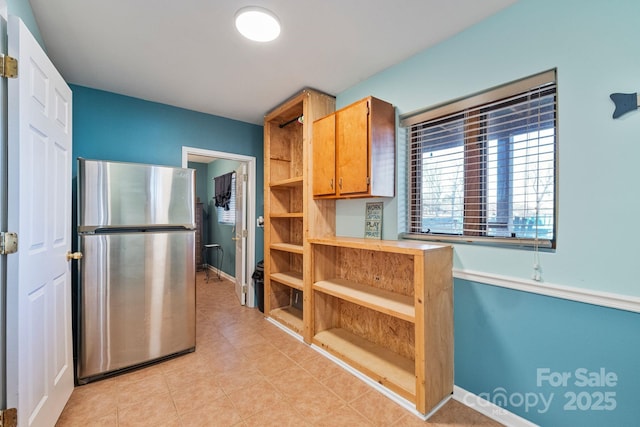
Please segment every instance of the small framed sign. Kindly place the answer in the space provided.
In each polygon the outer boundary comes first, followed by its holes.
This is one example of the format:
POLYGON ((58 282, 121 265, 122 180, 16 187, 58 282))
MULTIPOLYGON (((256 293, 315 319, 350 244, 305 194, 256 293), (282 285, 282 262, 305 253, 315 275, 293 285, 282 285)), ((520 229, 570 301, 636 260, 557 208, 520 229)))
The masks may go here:
POLYGON ((372 239, 381 239, 382 233, 382 224, 383 206, 383 202, 372 202, 366 203, 365 222, 365 233, 364 237, 372 239))

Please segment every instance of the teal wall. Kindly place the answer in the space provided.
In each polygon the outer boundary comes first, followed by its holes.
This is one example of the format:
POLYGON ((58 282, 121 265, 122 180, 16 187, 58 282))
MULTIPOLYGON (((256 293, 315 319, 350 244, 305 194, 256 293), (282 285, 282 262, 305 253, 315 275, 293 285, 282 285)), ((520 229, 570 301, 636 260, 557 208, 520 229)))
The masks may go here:
MULTIPOLYGON (((215 191, 214 182, 214 177, 236 170, 241 162, 222 159, 218 159, 208 164, 192 162, 188 162, 188 167, 196 169, 196 195, 203 204, 204 214, 204 225, 203 244, 215 243, 221 246, 221 254, 213 250, 208 250, 205 254, 207 263, 217 268, 220 267, 223 272, 233 277, 235 276, 235 241, 231 239, 235 236, 234 225, 220 224, 218 220, 217 210, 214 203, 214 195, 215 191)), ((262 234, 260 229, 257 233, 262 234)))
MULTIPOLYGON (((640 415, 638 400, 640 392, 640 346, 637 339, 640 328, 640 314, 581 303, 456 279, 454 286, 455 378, 456 385, 542 426, 638 426, 640 415), (604 378, 612 372, 617 378, 615 384, 582 385, 584 373, 593 378, 604 378), (538 386, 544 368, 554 375, 570 373, 566 384, 556 384, 542 380, 538 386), (615 406, 605 404, 606 392, 615 406), (573 397, 580 399, 575 406, 571 406, 573 397), (506 404, 501 400, 503 395, 508 397, 506 404)), ((464 403, 480 405, 478 401, 471 399, 464 403)))
POLYGON ((207 192, 208 169, 208 165, 205 163, 192 162, 188 162, 187 167, 196 170, 196 188, 195 190, 196 198, 206 206, 207 192))
MULTIPOLYGON (((640 154, 638 112, 612 120, 613 104, 609 98, 611 92, 634 92, 640 89, 640 56, 636 55, 640 31, 635 19, 640 13, 640 1, 522 0, 512 6, 466 31, 393 67, 338 95, 338 105, 344 105, 370 94, 392 102, 402 114, 457 98, 552 68, 558 68, 559 170, 558 248, 555 252, 541 254, 542 278, 549 283, 640 296, 640 280, 628 280, 635 275, 636 252, 635 245, 640 229, 634 226, 640 205, 640 197, 629 197, 628 184, 635 182, 636 158, 640 154)), ((530 279, 534 258, 529 251, 457 245, 455 267, 530 279)), ((365 200, 338 204, 338 233, 346 235, 362 229, 359 219, 348 215, 353 211, 361 216, 365 200)), ((385 236, 397 236, 397 200, 389 200, 384 219, 385 236)), ((400 169, 399 177, 404 178, 404 170, 400 169)))
MULTIPOLYGON (((209 210, 208 212, 207 193, 208 170, 208 166, 206 163, 188 162, 187 167, 195 170, 196 174, 196 179, 195 190, 196 200, 202 203, 203 207, 202 217, 203 215, 202 234, 202 239, 201 244, 203 245, 209 243, 209 229, 208 218, 209 210)), ((196 251, 203 251, 203 248, 196 248, 196 251)), ((203 260, 203 263, 208 263, 208 260, 203 260)), ((206 256, 206 251, 201 253, 206 256)))
MULTIPOLYGON (((208 165, 208 173, 207 194, 209 217, 209 242, 220 244, 224 254, 221 270, 235 278, 235 241, 231 239, 235 236, 235 229, 233 225, 218 223, 218 217, 217 210, 214 203, 215 188, 214 183, 214 178, 229 172, 236 170, 240 163, 235 161, 220 159, 213 162, 208 165)), ((212 252, 209 257, 209 263, 217 267, 217 259, 213 258, 215 254, 212 252)), ((260 234, 261 230, 257 230, 260 234)), ((263 258, 255 258, 257 260, 263 258)))
MULTIPOLYGON (((73 156, 92 159, 124 161, 175 166, 182 166, 182 147, 184 146, 256 157, 256 189, 263 189, 263 130, 260 126, 165 105, 79 86, 71 85, 73 93, 73 127, 74 137, 73 156)), ((255 260, 263 259, 263 231, 255 227, 249 230, 256 232, 255 260)), ((263 214, 263 191, 256 191, 256 216, 263 214)), ((224 267, 224 271, 234 276, 235 269, 224 267)), ((208 191, 203 202, 207 205, 208 191)), ((76 164, 72 176, 76 176, 76 164)), ((225 251, 225 259, 231 259, 225 251)))
MULTIPOLYGON (((612 120, 613 106, 608 94, 615 92, 634 92, 640 90, 640 55, 635 55, 640 37, 640 27, 635 20, 640 14, 640 1, 521 0, 514 5, 464 32, 393 67, 338 95, 337 102, 341 106, 371 94, 393 103, 402 114, 457 98, 523 77, 556 67, 558 71, 559 163, 559 204, 557 251, 541 254, 542 276, 545 282, 635 296, 640 296, 640 280, 630 280, 635 274, 636 252, 635 245, 640 229, 634 226, 640 205, 640 198, 631 196, 629 184, 636 182, 636 158, 640 155, 639 132, 640 111, 612 120)), ((458 244, 456 248, 455 267, 530 279, 534 257, 527 251, 458 244)), ((338 233, 345 236, 363 230, 360 221, 365 201, 338 202, 338 233)), ((397 237, 397 200, 388 200, 384 215, 385 237, 397 237)), ((404 169, 398 177, 404 181, 404 169)))
MULTIPOLYGON (((640 1, 520 0, 514 5, 449 40, 416 55, 338 94, 338 108, 371 94, 395 104, 400 115, 553 68, 558 70, 559 130, 559 197, 557 250, 540 254, 543 285, 572 287, 631 298, 640 296, 640 281, 635 270, 639 229, 635 225, 640 202, 635 185, 636 158, 640 155, 640 111, 612 120, 614 106, 608 95, 614 92, 637 92, 640 88, 640 58, 638 54, 640 1)), ((512 399, 505 408, 541 425, 620 426, 637 425, 640 415, 639 339, 640 314, 539 295, 456 279, 454 285, 455 335, 455 384, 469 391, 499 402, 501 389, 512 399), (616 386, 576 386, 577 369, 604 370, 617 374, 616 386), (532 393, 556 394, 547 411, 517 405, 519 394, 532 398, 532 393), (536 385, 538 369, 573 374, 566 386, 550 387, 546 381, 536 385), (606 393, 615 393, 616 406, 611 410, 584 407, 588 398, 594 403, 606 393), (582 409, 570 406, 571 393, 582 393, 582 409)), ((454 247, 455 269, 526 281, 531 277, 534 256, 532 251, 459 244, 454 247)), ((365 200, 337 202, 337 233, 348 236, 361 234, 365 200)), ((383 238, 397 239, 402 201, 385 198, 383 238)), ((405 167, 398 165, 398 182, 404 182, 405 167)))

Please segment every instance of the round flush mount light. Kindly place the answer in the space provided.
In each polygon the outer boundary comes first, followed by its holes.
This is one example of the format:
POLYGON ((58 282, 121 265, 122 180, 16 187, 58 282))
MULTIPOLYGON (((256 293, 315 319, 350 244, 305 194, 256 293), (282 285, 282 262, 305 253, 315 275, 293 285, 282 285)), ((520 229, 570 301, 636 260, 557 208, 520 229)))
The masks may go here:
POLYGON ((277 38, 280 33, 280 24, 277 18, 273 13, 266 9, 252 6, 243 8, 238 11, 235 17, 235 24, 238 31, 245 37, 251 40, 261 42, 268 42, 277 38))

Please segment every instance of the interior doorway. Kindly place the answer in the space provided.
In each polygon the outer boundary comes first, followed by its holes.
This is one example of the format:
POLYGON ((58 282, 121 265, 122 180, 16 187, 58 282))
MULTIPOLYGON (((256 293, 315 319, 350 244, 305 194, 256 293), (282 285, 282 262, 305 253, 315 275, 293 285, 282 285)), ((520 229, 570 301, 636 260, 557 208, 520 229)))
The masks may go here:
MULTIPOLYGON (((256 157, 237 154, 190 147, 182 147, 182 167, 188 167, 188 162, 203 163, 209 164, 217 160, 223 160, 235 162, 246 167, 246 194, 244 194, 243 200, 246 204, 246 221, 245 225, 246 233, 246 250, 243 251, 241 259, 235 259, 235 264, 241 263, 244 264, 244 276, 246 279, 246 305, 249 307, 256 307, 255 290, 251 277, 253 267, 255 263, 256 205, 256 157)), ((204 201, 211 211, 212 207, 211 199, 208 196, 204 201)), ((234 281, 236 278, 222 271, 222 275, 234 281)), ((227 258, 232 253, 228 248, 224 253, 227 258)), ((207 255, 217 261, 216 254, 211 254, 207 255)), ((202 243, 221 243, 219 242, 207 242, 206 240, 202 243)), ((225 240, 225 244, 232 243, 225 240)), ((236 238, 231 241, 235 244, 236 238)), ((237 271, 237 269, 232 269, 233 272, 237 271)), ((212 177, 207 177, 207 181, 212 177)), ((234 276, 238 273, 232 273, 234 276)))

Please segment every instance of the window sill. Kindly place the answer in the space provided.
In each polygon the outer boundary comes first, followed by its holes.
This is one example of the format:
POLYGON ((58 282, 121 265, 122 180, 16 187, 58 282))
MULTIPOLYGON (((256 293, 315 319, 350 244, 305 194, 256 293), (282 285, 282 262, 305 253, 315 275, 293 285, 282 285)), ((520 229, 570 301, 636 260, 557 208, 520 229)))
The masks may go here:
POLYGON ((498 247, 503 247, 523 249, 538 249, 551 250, 555 249, 555 242, 551 240, 546 239, 512 238, 491 237, 469 236, 462 236, 439 234, 424 234, 402 233, 399 236, 400 239, 428 241, 435 242, 448 243, 469 244, 498 247))

